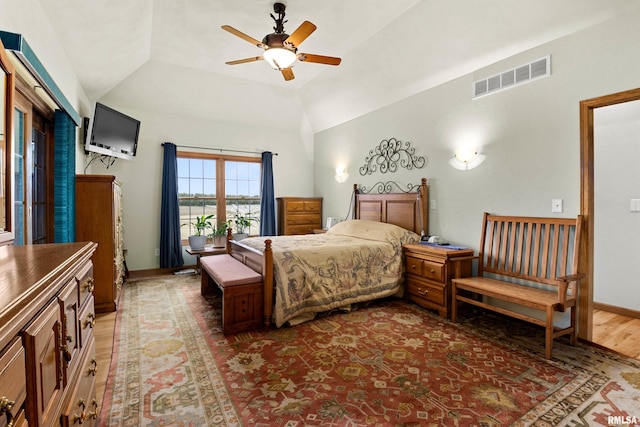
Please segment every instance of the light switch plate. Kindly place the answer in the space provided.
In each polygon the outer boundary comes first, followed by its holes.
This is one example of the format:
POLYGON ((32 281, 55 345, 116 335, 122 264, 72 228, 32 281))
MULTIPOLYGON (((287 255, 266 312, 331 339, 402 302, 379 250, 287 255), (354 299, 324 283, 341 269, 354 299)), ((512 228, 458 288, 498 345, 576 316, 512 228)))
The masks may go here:
POLYGON ((552 213, 562 213, 563 211, 563 199, 552 199, 552 213))
POLYGON ((630 199, 630 211, 633 212, 640 212, 640 199, 630 199))

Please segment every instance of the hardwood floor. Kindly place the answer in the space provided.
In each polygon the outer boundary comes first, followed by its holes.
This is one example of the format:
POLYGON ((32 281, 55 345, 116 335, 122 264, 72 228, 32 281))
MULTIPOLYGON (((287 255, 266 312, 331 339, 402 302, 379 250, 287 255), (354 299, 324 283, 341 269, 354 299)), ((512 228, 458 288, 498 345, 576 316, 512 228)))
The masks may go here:
POLYGON ((599 310, 593 310, 593 336, 592 338, 594 343, 613 350, 630 357, 640 360, 640 319, 621 315, 599 310))
POLYGON ((96 395, 98 402, 102 402, 105 390, 111 362, 111 358, 113 351, 114 329, 117 312, 96 314, 96 323, 94 329, 94 335, 96 342, 96 357, 98 369, 96 376, 96 395))
MULTIPOLYGON (((593 317, 593 343, 606 347, 625 355, 640 360, 640 319, 615 314, 600 310, 594 310, 593 317)), ((114 331, 116 316, 117 312, 98 314, 94 331, 95 336, 98 367, 96 386, 97 400, 101 402, 104 394, 110 366, 113 349, 114 331)))

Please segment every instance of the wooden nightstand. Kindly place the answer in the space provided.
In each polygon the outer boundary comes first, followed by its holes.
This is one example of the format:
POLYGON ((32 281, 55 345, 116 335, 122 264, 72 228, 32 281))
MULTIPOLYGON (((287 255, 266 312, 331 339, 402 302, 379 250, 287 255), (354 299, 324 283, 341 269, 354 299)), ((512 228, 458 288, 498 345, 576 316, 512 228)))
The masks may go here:
POLYGON ((437 310, 441 316, 449 318, 451 306, 451 278, 470 277, 472 270, 472 261, 474 253, 473 249, 453 249, 443 246, 420 244, 407 244, 403 246, 406 270, 406 298, 418 304, 423 307, 437 310))

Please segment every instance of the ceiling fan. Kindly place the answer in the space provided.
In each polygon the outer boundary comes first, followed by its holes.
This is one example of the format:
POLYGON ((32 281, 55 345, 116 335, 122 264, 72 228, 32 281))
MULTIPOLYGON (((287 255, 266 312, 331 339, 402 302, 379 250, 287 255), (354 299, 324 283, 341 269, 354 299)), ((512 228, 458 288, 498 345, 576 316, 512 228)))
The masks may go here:
POLYGON ((221 26, 223 29, 239 37, 264 50, 264 55, 226 62, 229 65, 234 65, 262 60, 266 60, 273 68, 280 71, 287 82, 295 77, 291 68, 295 61, 318 63, 337 66, 341 63, 341 58, 297 52, 299 46, 317 27, 309 21, 304 21, 290 36, 284 32, 284 21, 286 5, 279 3, 274 3, 274 11, 278 16, 270 15, 276 24, 273 28, 275 32, 265 36, 261 42, 228 25, 221 26))

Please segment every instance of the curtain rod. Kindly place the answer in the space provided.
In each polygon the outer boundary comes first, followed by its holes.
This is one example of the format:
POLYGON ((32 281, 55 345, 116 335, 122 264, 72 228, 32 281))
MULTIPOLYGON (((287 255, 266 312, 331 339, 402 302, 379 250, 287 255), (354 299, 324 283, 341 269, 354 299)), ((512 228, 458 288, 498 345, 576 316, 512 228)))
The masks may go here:
MULTIPOLYGON (((176 147, 181 148, 188 148, 195 149, 210 150, 224 152, 222 151, 229 152, 241 153, 252 154, 262 154, 262 152, 250 151, 241 150, 227 149, 222 148, 202 147, 195 146, 177 145, 176 143, 176 147)), ((277 153, 271 153, 276 156, 279 154, 277 153)), ((160 145, 164 146, 165 142, 160 145)))

